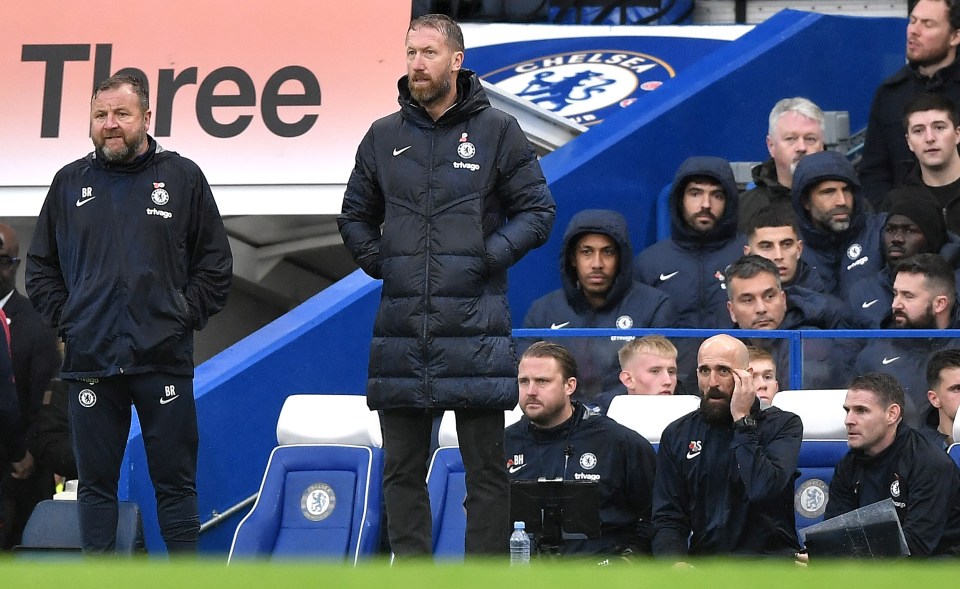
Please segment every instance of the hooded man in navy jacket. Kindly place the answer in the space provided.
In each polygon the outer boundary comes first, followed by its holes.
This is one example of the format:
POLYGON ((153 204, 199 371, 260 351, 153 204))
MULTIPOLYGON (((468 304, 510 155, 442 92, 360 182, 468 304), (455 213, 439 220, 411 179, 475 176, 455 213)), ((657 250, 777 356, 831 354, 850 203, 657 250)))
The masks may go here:
POLYGON ((818 272, 825 285, 825 292, 845 301, 851 285, 862 277, 877 273, 883 266, 880 242, 885 216, 869 212, 867 203, 860 194, 860 184, 854 169, 844 155, 832 150, 805 156, 797 165, 793 186, 793 205, 805 245, 802 258, 818 272))
MULTIPOLYGON (((591 209, 579 212, 571 220, 564 235, 559 262, 563 287, 545 295, 534 302, 524 320, 524 328, 619 328, 674 327, 676 312, 668 296, 660 290, 634 281, 632 269, 633 255, 624 217, 616 211, 591 209)), ((623 344, 624 336, 608 336, 592 338, 565 338, 561 341, 573 354, 580 369, 576 399, 588 403, 600 393, 620 386, 617 352, 623 344)))
POLYGON ((669 295, 678 312, 675 328, 705 328, 713 326, 725 313, 726 297, 723 284, 725 267, 741 256, 745 240, 737 234, 738 204, 738 190, 729 162, 718 157, 691 157, 684 161, 678 170, 670 196, 671 218, 671 237, 653 244, 638 255, 633 270, 641 282, 659 289, 669 295))

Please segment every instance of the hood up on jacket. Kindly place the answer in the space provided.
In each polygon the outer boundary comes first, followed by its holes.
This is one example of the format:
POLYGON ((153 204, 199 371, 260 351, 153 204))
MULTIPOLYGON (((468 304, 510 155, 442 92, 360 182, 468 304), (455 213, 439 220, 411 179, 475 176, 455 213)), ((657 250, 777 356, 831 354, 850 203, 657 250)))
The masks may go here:
POLYGON ((633 249, 628 235, 626 219, 619 212, 602 209, 588 209, 579 212, 570 220, 564 235, 560 255, 559 264, 564 291, 569 304, 578 312, 591 308, 579 286, 577 270, 571 259, 578 238, 585 234, 601 234, 609 237, 618 245, 618 265, 617 272, 602 308, 618 304, 629 290, 633 280, 632 266, 633 262, 633 249))
POLYGON ((736 236, 738 220, 739 192, 729 161, 721 158, 708 156, 695 156, 687 159, 680 166, 676 174, 670 197, 671 215, 671 235, 674 241, 685 245, 698 246, 726 243, 730 239, 736 236), (683 195, 688 181, 695 177, 706 177, 717 181, 721 186, 726 197, 726 202, 723 213, 714 228, 706 232, 697 232, 687 224, 683 217, 683 195))
POLYGON ((861 193, 861 184, 852 165, 843 154, 833 151, 824 151, 805 156, 797 163, 792 186, 792 202, 804 239, 811 243, 843 244, 862 230, 865 223, 867 202, 861 193), (843 181, 850 185, 854 196, 853 210, 851 214, 849 227, 843 231, 835 232, 822 228, 814 223, 804 205, 809 199, 808 194, 818 183, 831 180, 843 181))

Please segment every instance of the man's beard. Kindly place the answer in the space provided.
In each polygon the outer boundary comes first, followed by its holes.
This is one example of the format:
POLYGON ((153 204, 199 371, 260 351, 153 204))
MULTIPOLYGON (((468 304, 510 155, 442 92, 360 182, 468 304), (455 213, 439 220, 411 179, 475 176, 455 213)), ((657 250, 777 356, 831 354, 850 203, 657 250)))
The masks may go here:
POLYGON ((732 415, 730 411, 730 398, 725 395, 718 387, 710 387, 703 395, 700 405, 701 410, 707 423, 713 425, 722 425, 732 423, 732 415), (720 400, 721 402, 712 400, 720 400))
POLYGON ((917 320, 910 320, 905 314, 894 313, 894 320, 898 317, 902 318, 906 321, 902 325, 894 321, 894 326, 899 329, 936 329, 936 321, 933 311, 932 304, 929 304, 923 314, 917 320))
POLYGON ((927 56, 923 58, 910 60, 908 55, 908 61, 910 65, 916 68, 932 66, 942 62, 948 57, 950 50, 949 46, 945 47, 939 52, 927 56))
POLYGON ((444 76, 437 80, 431 79, 426 87, 418 88, 412 83, 415 81, 413 77, 408 78, 408 87, 413 98, 422 106, 429 106, 435 103, 447 95, 451 88, 451 82, 449 76, 444 76))
POLYGON ((95 144, 95 150, 98 158, 108 163, 114 164, 127 162, 133 159, 136 155, 139 148, 146 140, 146 131, 145 127, 141 127, 137 133, 123 140, 123 147, 119 149, 110 149, 106 148, 106 138, 102 139, 99 144, 95 144))

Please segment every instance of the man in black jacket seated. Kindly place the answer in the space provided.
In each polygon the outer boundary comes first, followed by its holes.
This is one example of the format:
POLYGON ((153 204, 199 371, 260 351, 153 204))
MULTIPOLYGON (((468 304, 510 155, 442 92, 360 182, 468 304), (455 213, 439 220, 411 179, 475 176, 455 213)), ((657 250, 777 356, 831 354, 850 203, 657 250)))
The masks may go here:
POLYGON ((918 432, 903 422, 904 392, 894 377, 884 373, 870 373, 855 378, 851 383, 844 402, 849 452, 836 466, 830 486, 825 518, 831 518, 888 498, 892 498, 912 556, 960 555, 960 470, 944 452, 918 432))
POLYGON ((698 355, 698 383, 703 396, 700 407, 670 424, 662 434, 658 452, 653 504, 653 554, 683 561, 684 555, 709 556, 726 554, 793 556, 798 546, 793 505, 794 486, 803 427, 799 417, 775 407, 762 410, 748 367, 748 350, 737 338, 722 334, 707 339, 701 346, 698 355))
POLYGON ((604 416, 591 414, 583 404, 570 400, 577 387, 577 367, 573 356, 560 345, 542 341, 532 344, 521 357, 518 373, 520 405, 525 417, 505 430, 505 445, 507 467, 511 480, 561 479, 566 480, 596 480, 600 487, 601 535, 597 538, 565 541, 560 548, 560 554, 597 555, 626 555, 650 552, 651 529, 650 524, 651 499, 656 459, 652 445, 636 432, 604 416))

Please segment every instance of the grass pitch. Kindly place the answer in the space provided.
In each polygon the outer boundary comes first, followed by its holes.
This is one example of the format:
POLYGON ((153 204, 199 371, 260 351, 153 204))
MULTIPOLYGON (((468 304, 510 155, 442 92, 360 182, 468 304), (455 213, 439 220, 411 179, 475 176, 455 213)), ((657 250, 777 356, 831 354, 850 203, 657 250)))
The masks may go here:
POLYGON ((330 589, 533 589, 583 588, 588 589, 740 589, 747 587, 782 589, 821 589, 837 587, 861 589, 907 589, 923 587, 957 587, 960 580, 960 561, 872 562, 829 562, 800 567, 793 564, 750 560, 720 560, 699 562, 692 568, 681 569, 662 562, 646 561, 599 567, 592 563, 536 562, 524 569, 512 569, 504 562, 484 562, 465 564, 402 563, 392 567, 382 561, 366 562, 355 568, 338 564, 298 562, 246 562, 227 566, 223 560, 203 560, 187 562, 168 562, 156 559, 91 561, 46 559, 29 561, 8 558, 2 563, 4 587, 69 587, 73 589, 128 587, 140 589, 204 588, 229 587, 233 589, 254 588, 305 589, 315 587, 330 589))

